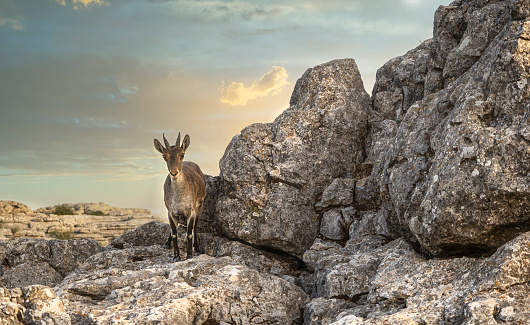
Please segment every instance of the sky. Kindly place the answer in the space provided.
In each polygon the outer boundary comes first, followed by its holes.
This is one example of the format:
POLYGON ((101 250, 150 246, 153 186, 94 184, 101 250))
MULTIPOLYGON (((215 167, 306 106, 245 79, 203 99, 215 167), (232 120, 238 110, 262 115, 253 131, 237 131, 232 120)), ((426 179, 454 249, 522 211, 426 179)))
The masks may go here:
POLYGON ((165 163, 153 145, 153 138, 162 139, 162 132, 173 144, 179 132, 190 135, 191 141, 185 159, 197 162, 206 174, 219 175, 218 163, 232 137, 252 123, 268 123, 286 109, 296 81, 307 69, 334 59, 354 58, 361 72, 366 90, 371 93, 377 69, 390 59, 402 55, 431 37, 434 13, 439 5, 449 5, 449 0, 170 0, 0 0, 0 199, 22 202, 33 209, 63 203, 102 202, 119 207, 149 208, 159 216, 166 216, 163 200, 163 183, 167 174, 165 163))

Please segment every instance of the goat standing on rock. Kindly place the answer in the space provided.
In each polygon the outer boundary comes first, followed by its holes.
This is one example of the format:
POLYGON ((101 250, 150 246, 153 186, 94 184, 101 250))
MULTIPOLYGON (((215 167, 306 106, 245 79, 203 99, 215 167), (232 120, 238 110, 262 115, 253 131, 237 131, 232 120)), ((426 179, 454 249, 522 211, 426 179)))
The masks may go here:
POLYGON ((193 248, 198 255, 199 253, 196 228, 198 220, 202 212, 206 190, 205 192, 206 183, 202 172, 197 164, 187 161, 183 162, 184 154, 190 143, 190 139, 189 134, 185 136, 180 146, 180 132, 174 146, 171 146, 163 133, 163 138, 165 147, 155 138, 154 143, 155 149, 161 153, 167 164, 169 173, 164 184, 164 201, 168 211, 168 217, 171 230, 169 237, 166 243, 168 249, 173 242, 174 256, 173 261, 181 261, 177 240, 179 220, 186 218, 187 236, 187 254, 186 258, 190 259, 193 255, 193 248))

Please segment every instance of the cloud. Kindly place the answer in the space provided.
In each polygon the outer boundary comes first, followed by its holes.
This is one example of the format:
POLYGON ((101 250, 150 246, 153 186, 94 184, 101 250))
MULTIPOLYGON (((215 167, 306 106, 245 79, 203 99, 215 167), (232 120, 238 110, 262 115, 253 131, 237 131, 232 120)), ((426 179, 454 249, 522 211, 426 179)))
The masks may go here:
POLYGON ((270 95, 273 95, 280 91, 283 87, 289 84, 287 80, 288 74, 284 68, 279 66, 274 66, 267 73, 255 81, 248 88, 242 83, 236 82, 232 82, 229 86, 221 88, 221 102, 226 103, 232 106, 241 106, 253 100, 270 95))
MULTIPOLYGON (((78 10, 80 6, 87 8, 91 5, 97 5, 101 6, 105 5, 107 6, 110 4, 105 0, 71 0, 74 10, 78 10)), ((62 5, 66 5, 66 0, 54 0, 58 3, 62 5)))
POLYGON ((281 14, 282 12, 281 8, 275 7, 277 8, 268 9, 266 10, 261 8, 252 10, 252 11, 243 12, 242 15, 243 19, 247 20, 251 20, 254 16, 263 17, 275 16, 281 14))
POLYGON ((11 29, 20 31, 24 29, 24 27, 22 24, 20 19, 14 18, 4 18, 0 17, 0 26, 8 25, 11 29))

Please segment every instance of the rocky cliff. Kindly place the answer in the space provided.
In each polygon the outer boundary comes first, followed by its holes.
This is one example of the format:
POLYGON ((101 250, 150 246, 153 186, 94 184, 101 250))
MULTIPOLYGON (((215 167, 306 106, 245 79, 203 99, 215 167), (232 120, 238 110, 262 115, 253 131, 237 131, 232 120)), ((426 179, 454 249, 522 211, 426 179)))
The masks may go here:
POLYGON ((221 176, 208 178, 208 198, 200 226, 201 256, 178 263, 170 263, 171 252, 162 248, 169 226, 153 221, 124 234, 104 248, 87 239, 67 240, 18 239, 0 244, 3 267, 1 275, 0 314, 6 324, 335 324, 528 324, 530 313, 530 2, 519 0, 491 1, 457 0, 449 6, 442 6, 435 12, 433 38, 379 69, 371 98, 365 91, 354 59, 336 60, 309 69, 296 84, 289 107, 272 123, 251 125, 233 138, 220 162, 221 176))
POLYGON ((123 209, 110 206, 104 203, 89 203, 67 204, 61 205, 69 208, 73 215, 55 215, 56 206, 41 208, 34 211, 22 203, 11 201, 0 201, 0 240, 5 240, 22 237, 41 238, 88 238, 97 240, 101 245, 106 246, 115 238, 130 230, 157 218, 148 209, 129 208, 123 209))

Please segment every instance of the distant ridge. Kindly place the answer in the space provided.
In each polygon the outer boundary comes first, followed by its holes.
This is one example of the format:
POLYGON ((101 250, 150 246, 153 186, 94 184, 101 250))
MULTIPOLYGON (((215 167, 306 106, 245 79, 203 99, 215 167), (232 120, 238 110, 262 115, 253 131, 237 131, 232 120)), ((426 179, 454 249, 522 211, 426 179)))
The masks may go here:
POLYGON ((14 201, 0 201, 0 240, 8 240, 21 237, 42 238, 50 239, 55 238, 63 239, 78 238, 87 238, 97 240, 101 246, 106 246, 113 239, 128 231, 158 218, 149 210, 138 208, 117 208, 102 202, 98 203, 69 203, 39 208, 33 211, 29 207, 22 203, 14 201), (64 206, 72 210, 73 214, 69 215, 57 215, 55 209, 60 206, 64 206))

